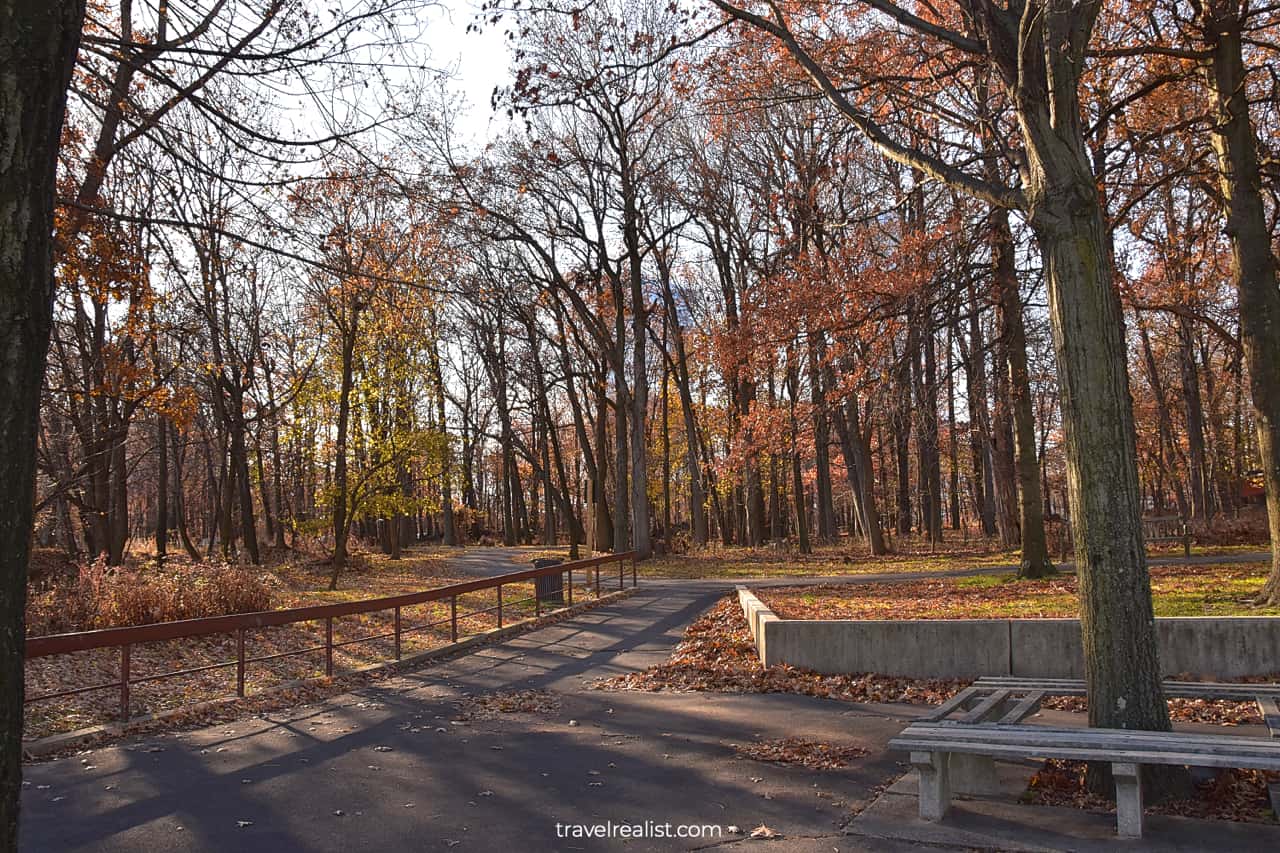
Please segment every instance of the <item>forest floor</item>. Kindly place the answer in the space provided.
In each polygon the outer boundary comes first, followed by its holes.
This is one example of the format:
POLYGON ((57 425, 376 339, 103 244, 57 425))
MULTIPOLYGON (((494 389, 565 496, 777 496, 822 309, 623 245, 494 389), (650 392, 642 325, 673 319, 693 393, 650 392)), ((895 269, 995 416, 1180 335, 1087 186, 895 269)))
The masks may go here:
MULTIPOLYGON (((1078 617, 1079 611, 1077 576, 1065 573, 1042 580, 1017 580, 1012 574, 983 574, 953 578, 932 578, 913 581, 844 586, 767 587, 756 592, 783 619, 925 619, 1078 617)), ((1165 565, 1150 567, 1154 607, 1156 616, 1280 616, 1280 607, 1259 607, 1251 601, 1265 581, 1270 567, 1265 563, 1211 563, 1202 565, 1165 565)))

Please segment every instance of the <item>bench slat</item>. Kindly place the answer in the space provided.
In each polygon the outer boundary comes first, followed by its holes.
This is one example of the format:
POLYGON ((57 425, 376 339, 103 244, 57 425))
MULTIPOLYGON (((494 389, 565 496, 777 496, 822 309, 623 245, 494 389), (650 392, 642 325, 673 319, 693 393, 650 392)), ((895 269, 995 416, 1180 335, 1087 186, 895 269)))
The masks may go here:
POLYGON ((1032 748, 1045 746, 1062 747, 1173 750, 1180 752, 1258 754, 1280 758, 1280 744, 1273 739, 1234 735, 1206 735, 1177 732, 1143 732, 1127 730, 1078 728, 1069 729, 1034 726, 1009 727, 996 724, 963 724, 941 722, 933 724, 911 724, 899 736, 945 744, 1003 744, 1032 748))
MULTIPOLYGON (((1167 698, 1191 698, 1251 701, 1258 696, 1271 696, 1280 698, 1280 684, 1260 684, 1166 681, 1161 685, 1167 698)), ((977 680, 974 685, 989 688, 1006 687, 1014 689, 1043 689, 1051 695, 1085 695, 1084 681, 1080 679, 1051 679, 987 676, 977 680)))
POLYGON ((1260 769, 1280 772, 1280 757, 1262 757, 1195 753, 1157 752, 1141 750, 1096 749, 1080 747, 1043 747, 1029 748, 1018 745, 984 744, 969 744, 952 747, 944 747, 932 742, 894 739, 890 743, 890 748, 903 751, 936 751, 990 756, 994 758, 1024 759, 1029 757, 1108 762, 1128 762, 1138 764, 1164 764, 1176 766, 1193 766, 1260 769))
POLYGON ((1257 696, 1255 700, 1266 725, 1272 738, 1280 738, 1280 700, 1274 697, 1262 696, 1257 696))
POLYGON ((1010 695, 1010 689, 1000 689, 992 692, 981 701, 972 709, 963 715, 957 718, 957 722, 965 724, 979 723, 985 721, 987 717, 997 712, 1010 695))
POLYGON ((1040 706, 1045 695, 1045 691, 1035 691, 1022 698, 998 723, 1002 725, 1010 725, 1020 723, 1027 717, 1034 713, 1040 706))
POLYGON ((957 709, 961 707, 971 698, 983 691, 975 685, 966 688, 952 697, 927 716, 921 718, 922 721, 932 721, 941 720, 957 709))

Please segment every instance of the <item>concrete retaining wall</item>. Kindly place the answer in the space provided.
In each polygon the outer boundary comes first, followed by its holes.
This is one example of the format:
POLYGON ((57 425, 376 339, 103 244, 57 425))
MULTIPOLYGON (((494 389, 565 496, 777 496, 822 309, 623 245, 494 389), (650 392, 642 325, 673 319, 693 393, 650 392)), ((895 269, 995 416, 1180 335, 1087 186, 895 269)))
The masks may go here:
MULTIPOLYGON (((829 674, 869 672, 923 678, 976 678, 984 675, 1053 678, 1083 678, 1083 657, 1079 621, 1074 619, 952 620, 782 620, 750 591, 739 586, 739 599, 765 666, 784 663, 829 674)), ((1190 674, 1224 679, 1280 673, 1280 617, 1181 617, 1156 619, 1163 675, 1190 674)))

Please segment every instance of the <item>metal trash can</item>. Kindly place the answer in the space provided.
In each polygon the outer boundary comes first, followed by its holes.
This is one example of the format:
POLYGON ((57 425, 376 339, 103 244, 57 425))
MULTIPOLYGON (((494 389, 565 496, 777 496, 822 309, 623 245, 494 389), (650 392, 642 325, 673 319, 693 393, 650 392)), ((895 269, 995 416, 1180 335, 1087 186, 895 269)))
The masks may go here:
MULTIPOLYGON (((535 595, 540 602, 564 605, 564 576, 562 572, 535 577, 535 595)), ((564 561, 558 558, 542 558, 533 560, 534 569, 538 569, 561 565, 564 561)))

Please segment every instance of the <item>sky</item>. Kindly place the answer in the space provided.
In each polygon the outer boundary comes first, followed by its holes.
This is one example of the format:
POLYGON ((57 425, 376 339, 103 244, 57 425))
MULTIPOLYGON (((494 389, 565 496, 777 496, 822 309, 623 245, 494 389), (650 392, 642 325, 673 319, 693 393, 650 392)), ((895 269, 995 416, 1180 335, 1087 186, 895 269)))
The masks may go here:
POLYGON ((475 19, 478 7, 467 0, 446 0, 430 12, 426 36, 433 66, 455 72, 450 88, 466 99, 467 107, 459 117, 458 131, 468 142, 484 142, 505 123, 505 119, 495 118, 490 106, 490 96, 495 86, 508 84, 510 55, 504 36, 504 24, 488 24, 479 32, 467 32, 467 28, 475 19))

